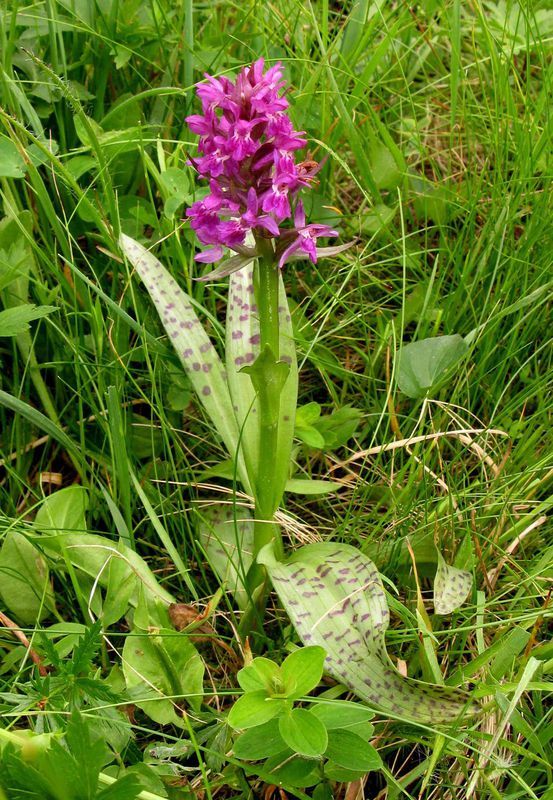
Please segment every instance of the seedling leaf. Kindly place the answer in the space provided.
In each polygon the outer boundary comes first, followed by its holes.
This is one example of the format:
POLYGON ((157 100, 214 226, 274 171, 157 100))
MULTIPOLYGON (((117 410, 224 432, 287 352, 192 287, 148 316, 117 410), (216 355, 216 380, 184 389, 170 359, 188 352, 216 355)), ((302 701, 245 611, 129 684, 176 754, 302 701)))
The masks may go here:
POLYGON ((309 710, 301 708, 294 708, 290 713, 282 716, 279 720, 279 731, 286 744, 296 753, 312 758, 322 755, 326 750, 328 742, 328 736, 325 726, 309 710))

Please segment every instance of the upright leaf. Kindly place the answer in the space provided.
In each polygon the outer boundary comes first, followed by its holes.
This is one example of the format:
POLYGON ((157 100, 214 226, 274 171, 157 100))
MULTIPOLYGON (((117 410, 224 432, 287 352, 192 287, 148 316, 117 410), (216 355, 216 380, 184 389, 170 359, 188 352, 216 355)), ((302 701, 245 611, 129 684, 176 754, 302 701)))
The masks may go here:
POLYGON ((456 689, 431 685, 402 676, 394 667, 387 653, 384 635, 389 623, 389 612, 382 583, 374 564, 356 548, 343 544, 322 543, 303 546, 285 562, 276 561, 271 544, 263 548, 258 559, 266 567, 281 601, 305 644, 322 646, 327 654, 325 665, 328 672, 351 689, 362 699, 398 716, 429 724, 452 722, 463 713, 474 713, 477 707, 469 705, 467 695, 456 689))
POLYGON ((230 396, 225 370, 215 349, 194 310, 191 300, 153 254, 133 239, 123 234, 120 238, 121 248, 142 279, 158 312, 164 327, 200 400, 233 458, 237 458, 238 474, 246 490, 251 491, 242 451, 238 452, 239 431, 230 396))
MULTIPOLYGON (((243 367, 253 364, 260 354, 260 342, 259 325, 254 295, 253 266, 249 265, 231 275, 229 285, 229 297, 227 309, 226 342, 226 356, 228 380, 233 406, 242 436, 242 443, 252 484, 257 473, 259 457, 258 408, 256 394, 250 376, 242 372, 243 367)), ((291 366, 280 396, 277 450, 275 454, 275 505, 279 502, 288 476, 294 428, 298 378, 295 344, 290 314, 283 280, 280 276, 279 299, 279 359, 291 366)))

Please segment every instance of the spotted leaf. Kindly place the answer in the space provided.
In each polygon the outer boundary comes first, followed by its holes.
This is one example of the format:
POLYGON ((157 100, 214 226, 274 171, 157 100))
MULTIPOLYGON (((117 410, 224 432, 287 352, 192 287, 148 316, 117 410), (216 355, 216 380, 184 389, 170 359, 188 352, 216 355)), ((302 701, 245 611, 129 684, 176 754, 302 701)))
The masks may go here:
POLYGON ((382 583, 375 566, 366 556, 352 546, 332 543, 322 543, 303 546, 284 562, 276 560, 271 545, 266 545, 257 559, 266 566, 277 593, 304 644, 322 646, 327 654, 325 669, 334 677, 367 702, 395 715, 422 723, 433 724, 453 722, 464 713, 474 713, 477 707, 469 704, 467 695, 462 691, 448 687, 436 686, 402 676, 394 667, 387 653, 384 636, 389 623, 389 612, 382 583))
MULTIPOLYGON (((230 276, 226 332, 226 353, 228 380, 233 406, 241 433, 241 442, 252 484, 258 471, 259 452, 258 437, 258 404, 250 376, 243 372, 243 367, 253 364, 260 352, 260 336, 253 282, 253 266, 248 265, 230 276)), ((280 277, 279 315, 280 345, 279 358, 291 366, 280 397, 278 437, 277 449, 275 454, 274 501, 275 508, 279 504, 288 475, 293 436, 298 380, 296 354, 291 320, 284 285, 280 277)))
POLYGON ((253 554, 253 523, 250 512, 245 508, 228 504, 219 503, 202 510, 198 534, 200 542, 206 553, 209 563, 221 582, 234 596, 238 605, 242 610, 247 605, 248 595, 245 589, 245 578, 252 562, 253 554))
POLYGON ((447 564, 441 554, 438 551, 438 565, 434 581, 434 595, 433 600, 435 613, 441 615, 451 614, 464 603, 472 587, 472 576, 470 572, 456 568, 447 564))
POLYGON ((233 409, 224 367, 214 347, 196 314, 188 296, 152 253, 131 238, 123 234, 119 240, 121 248, 143 281, 155 305, 165 329, 199 398, 232 457, 238 460, 238 474, 247 492, 251 490, 242 452, 238 452, 239 432, 233 409))

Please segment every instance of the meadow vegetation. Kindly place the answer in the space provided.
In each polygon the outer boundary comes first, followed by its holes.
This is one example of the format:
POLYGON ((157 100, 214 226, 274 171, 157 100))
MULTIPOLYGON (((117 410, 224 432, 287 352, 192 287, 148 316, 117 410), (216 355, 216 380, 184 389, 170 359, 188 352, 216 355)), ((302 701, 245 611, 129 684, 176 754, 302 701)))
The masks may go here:
MULTIPOLYGON (((12 0, 0 4, 0 800, 283 798, 553 799, 551 694, 552 461, 552 176, 553 7, 548 0, 456 0, 244 3, 182 0, 12 0), (206 194, 190 163, 198 142, 184 120, 200 108, 193 87, 205 74, 233 76, 260 57, 283 66, 293 124, 309 141, 303 157, 324 162, 304 203, 309 221, 330 226, 352 247, 315 263, 300 259, 283 267, 299 370, 298 408, 285 500, 276 515, 288 551, 317 542, 322 564, 332 545, 349 546, 374 562, 385 587, 369 601, 390 608, 391 622, 374 639, 402 676, 470 693, 472 706, 448 719, 394 713, 393 702, 371 704, 323 672, 322 657, 275 591, 245 638, 243 620, 247 599, 238 570, 210 540, 225 518, 246 537, 254 507, 220 434, 194 389, 120 238, 121 233, 150 250, 185 292, 221 357, 224 352, 228 277, 205 283, 186 209, 206 194)), ((266 560, 275 588, 288 574, 266 560)))

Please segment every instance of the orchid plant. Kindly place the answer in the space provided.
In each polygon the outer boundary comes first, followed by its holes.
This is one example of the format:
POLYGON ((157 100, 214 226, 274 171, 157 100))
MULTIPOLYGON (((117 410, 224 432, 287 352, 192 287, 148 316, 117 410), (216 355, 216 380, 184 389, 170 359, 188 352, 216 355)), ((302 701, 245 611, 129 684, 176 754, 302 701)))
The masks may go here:
POLYGON ((218 265, 199 281, 229 278, 225 366, 198 318, 190 299, 149 250, 123 234, 120 247, 143 280, 201 403, 220 435, 232 460, 234 475, 254 502, 253 521, 247 509, 216 508, 200 530, 201 541, 222 581, 227 581, 243 613, 241 633, 248 634, 262 615, 270 579, 303 642, 325 648, 327 671, 363 698, 393 714, 424 722, 449 722, 472 708, 463 692, 454 688, 436 687, 402 677, 389 660, 384 640, 389 613, 381 580, 372 562, 354 547, 332 543, 305 546, 286 557, 280 528, 275 519, 289 479, 298 386, 298 372, 291 319, 282 276, 283 268, 292 261, 332 256, 351 246, 320 247, 318 240, 338 236, 328 225, 307 222, 301 194, 313 184, 319 165, 310 160, 299 161, 296 154, 306 146, 305 133, 296 131, 289 116, 280 63, 264 70, 263 58, 241 70, 236 79, 209 76, 196 88, 203 112, 187 119, 191 131, 199 135, 198 154, 189 163, 208 184, 210 190, 185 213, 203 248, 195 257, 198 262, 218 265))

